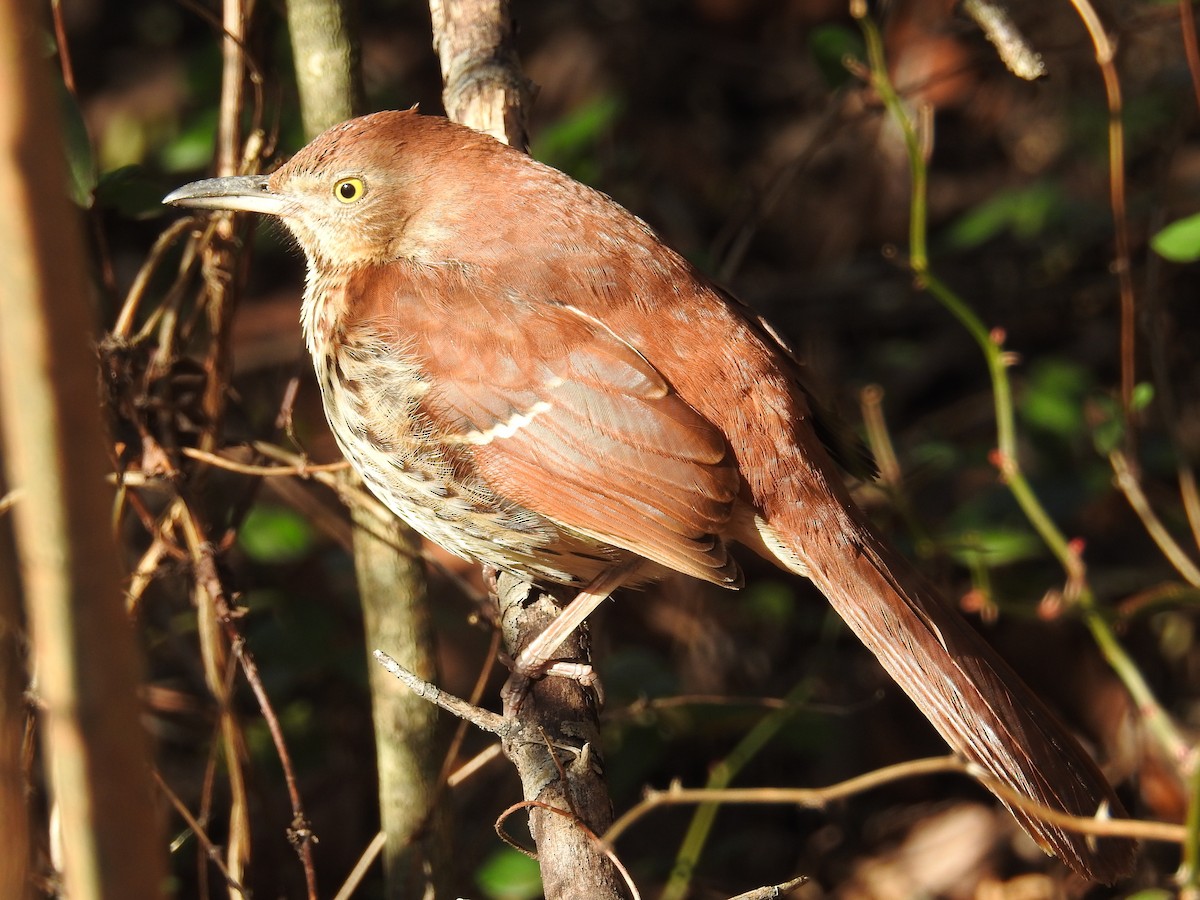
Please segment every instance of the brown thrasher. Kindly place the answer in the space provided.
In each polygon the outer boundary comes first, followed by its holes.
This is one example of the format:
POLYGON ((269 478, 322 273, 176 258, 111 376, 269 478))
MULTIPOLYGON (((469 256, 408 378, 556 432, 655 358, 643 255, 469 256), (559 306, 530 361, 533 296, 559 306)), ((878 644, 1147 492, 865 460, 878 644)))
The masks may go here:
MULTIPOLYGON (((727 548, 735 541, 810 579, 957 752, 1021 796, 1075 816, 1122 815, 1121 805, 1092 760, 1015 674, 923 577, 877 535, 849 495, 836 464, 863 468, 857 444, 837 429, 802 386, 799 365, 764 323, 663 244, 644 223, 609 198, 497 141, 444 119, 410 112, 380 112, 332 127, 271 175, 208 179, 179 188, 163 202, 192 207, 260 212, 282 218, 307 256, 308 276, 301 316, 330 424, 345 455, 380 499, 416 530, 450 551, 538 581, 582 586, 581 595, 515 664, 517 673, 543 673, 563 637, 619 585, 646 582, 673 570, 728 587, 741 586, 741 571, 727 548)), ((1136 846, 1127 839, 1088 839, 1009 806, 1037 842, 1086 877, 1111 883, 1130 871, 1136 846)))

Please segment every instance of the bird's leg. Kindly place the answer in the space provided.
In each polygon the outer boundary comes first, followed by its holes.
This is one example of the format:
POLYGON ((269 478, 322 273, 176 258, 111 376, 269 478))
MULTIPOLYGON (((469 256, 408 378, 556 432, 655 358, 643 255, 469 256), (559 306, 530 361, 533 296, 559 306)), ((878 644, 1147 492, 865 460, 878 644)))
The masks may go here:
POLYGON ((501 692, 506 716, 516 712, 528 691, 531 679, 549 675, 558 675, 568 677, 594 689, 602 699, 602 693, 598 680, 589 664, 552 660, 555 652, 601 603, 630 578, 643 563, 642 559, 634 557, 603 572, 584 587, 568 605, 564 607, 552 623, 529 642, 512 662, 511 672, 501 692))

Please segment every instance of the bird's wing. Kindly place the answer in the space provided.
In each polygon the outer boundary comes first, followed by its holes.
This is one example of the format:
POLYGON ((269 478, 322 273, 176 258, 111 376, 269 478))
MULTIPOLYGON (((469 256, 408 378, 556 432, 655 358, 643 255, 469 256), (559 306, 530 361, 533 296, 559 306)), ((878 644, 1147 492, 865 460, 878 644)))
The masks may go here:
POLYGON ((576 532, 631 551, 670 568, 720 584, 739 585, 741 574, 720 538, 741 488, 735 460, 722 434, 676 394, 659 372, 629 344, 578 309, 546 299, 509 296, 502 287, 491 289, 448 267, 425 268, 403 264, 360 270, 346 293, 355 298, 348 326, 383 336, 389 346, 401 348, 429 385, 420 402, 436 438, 465 452, 479 477, 492 492, 576 532))

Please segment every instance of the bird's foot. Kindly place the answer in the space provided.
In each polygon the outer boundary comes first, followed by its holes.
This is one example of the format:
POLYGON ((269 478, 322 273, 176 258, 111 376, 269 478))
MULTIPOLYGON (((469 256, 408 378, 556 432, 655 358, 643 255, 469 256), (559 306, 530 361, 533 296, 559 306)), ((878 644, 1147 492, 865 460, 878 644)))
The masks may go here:
POLYGON ((602 709, 605 703, 605 695, 599 675, 590 664, 557 660, 545 661, 534 664, 523 664, 519 659, 512 662, 512 670, 501 691, 504 715, 510 718, 518 713, 532 686, 533 681, 548 676, 565 677, 580 684, 583 688, 592 690, 598 707, 602 709))

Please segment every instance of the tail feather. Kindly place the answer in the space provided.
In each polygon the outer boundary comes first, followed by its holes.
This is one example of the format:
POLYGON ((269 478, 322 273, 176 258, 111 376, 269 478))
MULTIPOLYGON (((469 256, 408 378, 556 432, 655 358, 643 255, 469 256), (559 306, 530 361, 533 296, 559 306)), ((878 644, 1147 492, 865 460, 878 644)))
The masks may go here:
MULTIPOLYGON (((1092 759, 1002 659, 906 560, 875 537, 856 511, 842 505, 827 516, 814 516, 811 504, 788 524, 770 523, 783 544, 803 561, 808 574, 851 628, 955 751, 1022 795, 1046 807, 1081 817, 1125 815, 1119 801, 1092 759)), ((1010 804, 1012 814, 1038 843, 1087 878, 1111 884, 1131 871, 1136 845, 1132 840, 1107 838, 1098 840, 1051 825, 1010 804)))

